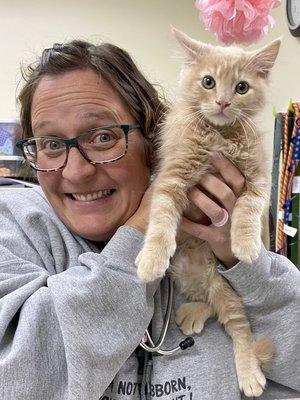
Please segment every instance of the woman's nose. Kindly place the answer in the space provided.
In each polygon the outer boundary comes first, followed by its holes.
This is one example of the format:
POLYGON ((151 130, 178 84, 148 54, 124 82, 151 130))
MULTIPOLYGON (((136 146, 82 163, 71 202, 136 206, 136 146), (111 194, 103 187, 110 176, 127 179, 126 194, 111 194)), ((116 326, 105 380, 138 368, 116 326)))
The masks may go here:
POLYGON ((72 147, 69 151, 66 165, 62 171, 62 175, 65 179, 78 181, 78 180, 87 178, 94 175, 96 173, 97 169, 96 165, 92 164, 87 160, 83 156, 80 152, 77 147, 72 147))

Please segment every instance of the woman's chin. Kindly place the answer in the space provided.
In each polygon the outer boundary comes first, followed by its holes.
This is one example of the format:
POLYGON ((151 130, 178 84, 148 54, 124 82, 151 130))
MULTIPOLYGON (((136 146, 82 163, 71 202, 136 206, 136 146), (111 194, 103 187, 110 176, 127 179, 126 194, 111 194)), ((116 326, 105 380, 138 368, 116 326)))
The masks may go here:
POLYGON ((118 227, 113 227, 111 226, 106 229, 104 228, 106 227, 102 227, 101 231, 100 231, 96 229, 92 229, 92 227, 89 227, 89 229, 85 229, 73 227, 73 230, 71 227, 71 230, 82 238, 89 241, 98 242, 109 241, 116 231, 118 227))

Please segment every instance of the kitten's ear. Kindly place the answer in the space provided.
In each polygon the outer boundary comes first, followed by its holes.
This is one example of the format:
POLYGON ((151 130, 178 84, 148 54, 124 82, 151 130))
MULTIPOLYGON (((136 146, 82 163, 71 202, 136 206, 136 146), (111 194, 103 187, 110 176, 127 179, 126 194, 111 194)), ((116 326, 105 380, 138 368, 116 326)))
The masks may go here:
POLYGON ((198 41, 191 38, 187 35, 179 30, 171 26, 171 29, 172 33, 185 52, 187 57, 185 63, 185 64, 190 65, 195 64, 197 61, 197 56, 200 52, 203 46, 205 46, 205 45, 198 41))
POLYGON ((281 43, 281 39, 276 39, 261 49, 257 51, 251 53, 250 61, 249 65, 257 71, 261 75, 265 78, 267 78, 274 64, 278 54, 281 43))

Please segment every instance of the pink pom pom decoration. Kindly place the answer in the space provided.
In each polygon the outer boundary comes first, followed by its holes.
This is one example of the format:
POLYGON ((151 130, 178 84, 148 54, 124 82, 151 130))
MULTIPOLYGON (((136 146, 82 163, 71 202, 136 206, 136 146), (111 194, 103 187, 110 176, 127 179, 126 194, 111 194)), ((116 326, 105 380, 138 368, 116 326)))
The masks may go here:
POLYGON ((234 43, 250 44, 258 41, 269 32, 269 28, 273 27, 275 23, 274 19, 269 14, 270 10, 281 5, 281 0, 196 0, 195 6, 202 12, 202 17, 206 30, 212 31, 221 42, 227 45, 234 43))

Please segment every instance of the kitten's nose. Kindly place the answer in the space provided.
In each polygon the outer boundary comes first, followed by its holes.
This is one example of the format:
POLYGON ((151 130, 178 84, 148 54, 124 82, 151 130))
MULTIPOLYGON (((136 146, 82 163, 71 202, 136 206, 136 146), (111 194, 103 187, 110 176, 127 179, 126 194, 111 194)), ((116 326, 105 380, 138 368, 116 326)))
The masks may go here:
POLYGON ((215 102, 220 106, 222 111, 232 103, 225 101, 227 100, 220 100, 215 102))

